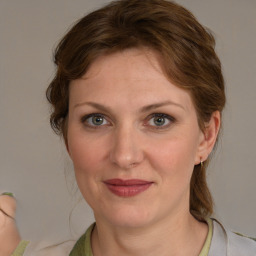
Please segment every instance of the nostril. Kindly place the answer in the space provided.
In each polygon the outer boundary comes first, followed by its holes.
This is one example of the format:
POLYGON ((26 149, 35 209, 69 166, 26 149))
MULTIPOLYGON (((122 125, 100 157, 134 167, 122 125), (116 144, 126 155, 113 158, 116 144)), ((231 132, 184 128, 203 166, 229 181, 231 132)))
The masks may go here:
POLYGON ((137 164, 137 163, 132 163, 128 166, 131 168, 132 168, 138 165, 137 164))

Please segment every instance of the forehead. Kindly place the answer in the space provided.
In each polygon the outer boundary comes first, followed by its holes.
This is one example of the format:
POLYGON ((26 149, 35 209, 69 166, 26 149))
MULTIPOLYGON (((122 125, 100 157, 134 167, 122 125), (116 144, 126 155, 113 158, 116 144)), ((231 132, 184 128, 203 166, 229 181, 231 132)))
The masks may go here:
POLYGON ((160 76, 164 76, 160 63, 161 56, 157 52, 145 47, 140 48, 132 48, 108 54, 103 55, 94 60, 87 71, 83 76, 82 79, 89 80, 100 78, 104 78, 108 80, 117 78, 121 73, 124 80, 130 80, 134 79, 138 80, 149 79, 154 79, 157 72, 160 76), (134 67, 136 67, 136 71, 135 73, 134 67), (150 70, 151 72, 147 72, 150 70), (152 69, 154 72, 152 73, 152 69))
POLYGON ((188 92, 178 87, 171 82, 164 73, 161 67, 159 54, 149 49, 130 49, 124 51, 102 56, 94 61, 84 76, 80 79, 75 80, 71 82, 70 95, 70 101, 71 103, 87 100, 95 100, 104 103, 119 103, 116 98, 122 99, 122 103, 135 105, 150 104, 160 101, 167 101, 169 100, 179 102, 183 104, 185 108, 192 108, 192 103, 191 98, 188 92))

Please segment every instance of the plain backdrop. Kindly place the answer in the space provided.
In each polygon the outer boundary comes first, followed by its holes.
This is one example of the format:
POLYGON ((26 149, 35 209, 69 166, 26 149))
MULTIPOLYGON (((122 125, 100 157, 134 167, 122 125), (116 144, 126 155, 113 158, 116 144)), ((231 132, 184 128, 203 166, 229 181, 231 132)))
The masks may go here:
MULTIPOLYGON (((17 221, 23 237, 34 240, 49 240, 56 242, 72 237, 76 237, 84 231, 93 220, 92 212, 77 192, 71 164, 65 152, 62 141, 51 130, 49 124, 49 107, 45 98, 45 90, 54 74, 54 66, 52 62, 52 52, 58 41, 77 19, 108 1, 98 0, 0 0, 0 191, 11 191, 15 193, 18 203, 17 221)), ((256 233, 256 153, 255 149, 256 141, 256 27, 256 0, 178 0, 177 2, 183 5, 193 12, 200 22, 214 31, 217 43, 217 50, 223 65, 227 95, 227 104, 224 114, 224 131, 208 173, 210 187, 215 200, 216 217, 230 228, 255 237, 256 233)))

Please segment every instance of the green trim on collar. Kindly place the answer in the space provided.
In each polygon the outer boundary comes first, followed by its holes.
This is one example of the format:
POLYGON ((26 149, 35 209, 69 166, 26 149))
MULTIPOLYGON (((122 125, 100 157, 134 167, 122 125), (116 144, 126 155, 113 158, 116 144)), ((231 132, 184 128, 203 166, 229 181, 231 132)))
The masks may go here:
POLYGON ((29 243, 29 241, 22 240, 19 244, 17 248, 15 250, 11 255, 12 256, 23 256, 24 253, 26 248, 29 243))
POLYGON ((211 244, 211 242, 213 234, 213 223, 212 219, 208 218, 207 220, 206 218, 206 221, 208 225, 208 234, 205 241, 204 245, 199 255, 200 256, 207 256, 209 252, 211 244))
POLYGON ((93 230, 95 226, 95 223, 93 223, 87 230, 79 239, 74 246, 69 256, 93 256, 91 246, 91 235, 93 230))
POLYGON ((237 232, 232 232, 242 237, 248 238, 253 240, 256 241, 256 238, 250 237, 237 232))

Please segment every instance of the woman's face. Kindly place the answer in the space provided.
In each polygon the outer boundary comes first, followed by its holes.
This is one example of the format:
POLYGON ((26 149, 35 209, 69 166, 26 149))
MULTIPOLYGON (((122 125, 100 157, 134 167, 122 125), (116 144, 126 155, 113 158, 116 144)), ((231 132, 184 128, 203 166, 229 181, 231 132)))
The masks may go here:
POLYGON ((199 129, 196 112, 189 93, 172 84, 165 76, 161 70, 157 55, 153 51, 145 50, 131 49, 99 58, 91 66, 87 73, 80 79, 73 81, 70 86, 70 103, 68 121, 68 150, 74 165, 77 182, 82 194, 93 210, 97 221, 104 221, 116 226, 131 227, 138 227, 148 225, 184 213, 189 214, 189 200, 190 180, 194 166, 200 162, 204 134, 199 129))

